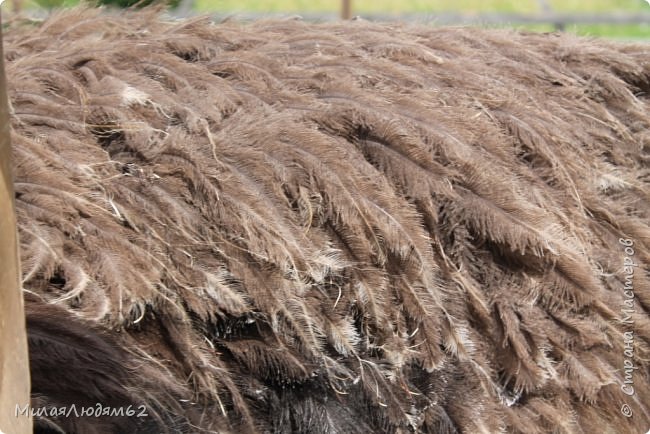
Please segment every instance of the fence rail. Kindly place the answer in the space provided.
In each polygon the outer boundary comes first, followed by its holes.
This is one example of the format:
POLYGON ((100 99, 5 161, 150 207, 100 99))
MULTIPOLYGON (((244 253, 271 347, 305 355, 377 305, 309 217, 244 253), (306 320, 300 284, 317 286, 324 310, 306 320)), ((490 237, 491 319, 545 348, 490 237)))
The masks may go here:
MULTIPOLYGON (((353 18, 381 22, 393 22, 397 21, 427 23, 439 25, 485 25, 494 26, 518 24, 544 24, 565 26, 575 24, 604 24, 613 25, 650 24, 650 13, 630 13, 616 12, 604 14, 600 13, 549 13, 527 14, 503 13, 480 13, 474 14, 446 12, 440 13, 377 14, 359 14, 353 18)), ((337 20, 341 18, 341 13, 310 13, 298 14, 276 13, 247 13, 217 13, 213 15, 216 20, 233 19, 246 21, 264 18, 291 18, 317 22, 337 20)))

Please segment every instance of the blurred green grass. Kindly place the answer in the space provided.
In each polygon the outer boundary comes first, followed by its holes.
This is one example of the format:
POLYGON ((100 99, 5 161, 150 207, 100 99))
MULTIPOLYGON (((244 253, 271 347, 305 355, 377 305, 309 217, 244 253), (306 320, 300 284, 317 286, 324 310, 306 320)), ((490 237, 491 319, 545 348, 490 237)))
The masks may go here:
MULTIPOLYGON (((435 13, 444 12, 481 13, 491 12, 504 13, 535 14, 543 12, 538 0, 522 0, 518 1, 506 0, 403 0, 399 1, 385 0, 352 0, 353 14, 409 14, 418 13, 429 14, 435 22, 435 13)), ((245 12, 262 13, 339 13, 341 5, 341 0, 195 0, 194 7, 197 12, 241 13, 245 12)), ((650 11, 650 7, 645 0, 547 0, 552 11, 568 13, 593 13, 650 11)), ((629 25, 569 25, 565 30, 581 35, 630 39, 650 39, 650 24, 631 24, 629 25)), ((514 27, 535 31, 554 31, 552 25, 527 25, 514 27)))
POLYGON ((580 25, 568 26, 566 30, 584 36, 593 36, 614 38, 623 39, 650 39, 650 25, 644 24, 618 25, 618 26, 599 24, 592 25, 580 25))
MULTIPOLYGON (((403 13, 426 12, 461 11, 470 13, 494 11, 502 12, 531 13, 540 12, 539 2, 535 0, 523 0, 519 1, 507 0, 403 0, 399 1, 389 0, 352 0, 353 11, 357 13, 403 13)), ((197 11, 252 12, 338 12, 341 4, 340 0, 270 0, 265 1, 253 0, 196 0, 195 4, 197 11)), ((549 0, 548 2, 554 11, 593 12, 650 10, 648 4, 643 0, 549 0)))
MULTIPOLYGON (((396 15, 403 14, 421 14, 435 22, 435 14, 443 12, 458 12, 471 14, 492 12, 501 13, 534 14, 543 12, 539 0, 398 0, 351 0, 353 15, 358 14, 396 15)), ((262 14, 269 13, 309 13, 316 14, 320 13, 339 14, 342 0, 194 0, 193 6, 196 13, 214 12, 223 14, 250 13, 262 14)), ((546 0, 552 10, 561 13, 588 13, 627 12, 650 11, 650 5, 644 0, 546 0)), ((569 25, 565 30, 579 35, 631 39, 650 39, 650 24, 611 25, 595 24, 593 25, 569 25)), ((80 0, 27 0, 27 7, 36 7, 37 3, 46 8, 61 6, 68 7, 78 4, 80 0)), ((534 31, 554 31, 553 25, 515 25, 516 28, 534 31)))
MULTIPOLYGON (((599 24, 588 25, 583 24, 578 25, 568 25, 564 30, 581 36, 594 37, 600 37, 630 40, 650 40, 650 25, 646 24, 613 25, 599 24)), ((552 24, 539 24, 537 25, 513 25, 511 27, 521 30, 540 32, 552 32, 556 30, 552 24)))

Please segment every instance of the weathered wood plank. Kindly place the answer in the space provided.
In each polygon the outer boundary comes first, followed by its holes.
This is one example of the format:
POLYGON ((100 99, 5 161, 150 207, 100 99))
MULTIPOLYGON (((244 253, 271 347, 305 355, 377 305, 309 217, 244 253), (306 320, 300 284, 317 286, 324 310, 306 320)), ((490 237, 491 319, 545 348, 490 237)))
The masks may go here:
POLYGON ((0 36, 0 432, 21 434, 32 432, 30 419, 25 416, 16 417, 16 404, 24 408, 29 402, 30 385, 24 310, 22 296, 20 289, 20 271, 13 192, 9 122, 4 67, 2 63, 3 55, 0 36))

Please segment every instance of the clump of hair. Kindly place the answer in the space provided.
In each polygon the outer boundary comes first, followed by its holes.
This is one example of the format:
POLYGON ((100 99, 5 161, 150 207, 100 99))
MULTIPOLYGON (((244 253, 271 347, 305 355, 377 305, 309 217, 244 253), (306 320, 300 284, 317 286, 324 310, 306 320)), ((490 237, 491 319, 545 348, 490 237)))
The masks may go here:
POLYGON ((33 312, 57 307, 56 318, 70 317, 45 337, 41 321, 28 315, 33 362, 46 359, 84 373, 31 371, 42 402, 67 400, 45 386, 64 378, 71 390, 101 381, 109 402, 131 401, 146 384, 159 418, 178 420, 178 431, 309 433, 427 432, 432 433, 626 433, 645 432, 650 424, 649 349, 650 332, 649 115, 650 66, 646 46, 554 34, 348 22, 316 25, 293 20, 214 24, 205 18, 169 22, 150 10, 105 16, 96 11, 79 9, 53 15, 37 28, 10 27, 5 39, 16 169, 16 194, 25 290, 38 295, 27 304, 33 312), (624 273, 624 258, 633 259, 633 280, 624 273), (629 397, 620 387, 632 378, 635 393, 629 397), (621 405, 629 405, 632 417, 621 415, 621 405), (76 320, 88 325, 89 335, 77 328, 76 320), (77 342, 84 349, 57 350, 77 342))

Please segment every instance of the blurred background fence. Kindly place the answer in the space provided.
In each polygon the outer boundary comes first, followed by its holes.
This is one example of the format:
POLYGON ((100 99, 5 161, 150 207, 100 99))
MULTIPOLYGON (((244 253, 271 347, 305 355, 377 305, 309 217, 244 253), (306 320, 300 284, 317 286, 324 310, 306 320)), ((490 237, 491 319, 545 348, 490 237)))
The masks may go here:
MULTIPOLYGON (((429 0, 182 0, 164 0, 172 5, 171 14, 178 17, 210 12, 217 20, 228 18, 248 20, 270 17, 286 17, 296 14, 309 21, 327 21, 359 17, 371 21, 401 21, 427 23, 434 25, 475 25, 493 27, 514 27, 536 31, 569 31, 585 35, 615 37, 630 39, 650 39, 650 4, 645 0, 429 0)), ((12 0, 14 8, 26 10, 38 15, 49 9, 74 5, 83 0, 12 0)), ((101 3, 122 7, 138 2, 142 4, 161 0, 93 0, 101 3)))

